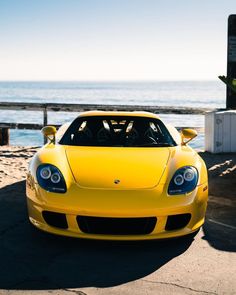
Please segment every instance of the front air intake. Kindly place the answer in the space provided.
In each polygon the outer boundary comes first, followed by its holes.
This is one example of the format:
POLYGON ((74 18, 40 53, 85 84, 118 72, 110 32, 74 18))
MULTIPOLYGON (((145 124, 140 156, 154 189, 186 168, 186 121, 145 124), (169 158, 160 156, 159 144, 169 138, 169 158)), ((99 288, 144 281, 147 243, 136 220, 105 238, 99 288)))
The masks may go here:
POLYGON ((157 217, 152 217, 130 218, 115 218, 99 217, 81 216, 77 216, 77 222, 79 227, 82 232, 89 234, 93 234, 116 235, 146 235, 151 233, 154 229, 157 221, 157 217))
POLYGON ((49 211, 44 211, 43 210, 42 215, 46 223, 51 226, 63 229, 67 229, 68 227, 67 221, 66 219, 66 215, 62 213, 58 213, 49 211))
POLYGON ((191 218, 191 214, 187 213, 188 214, 184 214, 174 215, 168 216, 165 228, 165 230, 169 231, 172 230, 177 230, 185 227, 189 222, 191 218))

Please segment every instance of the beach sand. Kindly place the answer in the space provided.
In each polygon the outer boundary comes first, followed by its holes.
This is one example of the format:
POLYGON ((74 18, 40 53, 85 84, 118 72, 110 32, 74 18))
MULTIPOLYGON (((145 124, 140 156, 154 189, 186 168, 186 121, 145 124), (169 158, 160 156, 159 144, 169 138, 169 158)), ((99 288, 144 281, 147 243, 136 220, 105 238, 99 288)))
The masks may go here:
POLYGON ((28 164, 30 160, 37 150, 37 148, 31 147, 4 146, 0 147, 0 188, 10 185, 16 182, 21 181, 26 179, 26 176, 28 164))

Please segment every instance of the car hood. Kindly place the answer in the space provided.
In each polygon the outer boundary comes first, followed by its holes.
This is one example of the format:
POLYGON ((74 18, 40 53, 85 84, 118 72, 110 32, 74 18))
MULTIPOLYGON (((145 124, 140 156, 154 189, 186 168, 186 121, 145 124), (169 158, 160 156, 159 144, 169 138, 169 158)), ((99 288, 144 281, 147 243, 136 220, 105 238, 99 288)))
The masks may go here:
POLYGON ((147 148, 101 147, 77 147, 67 146, 65 150, 66 150, 67 159, 77 184, 82 187, 102 189, 149 189, 155 187, 159 182, 165 170, 169 158, 170 152, 168 148, 147 148))

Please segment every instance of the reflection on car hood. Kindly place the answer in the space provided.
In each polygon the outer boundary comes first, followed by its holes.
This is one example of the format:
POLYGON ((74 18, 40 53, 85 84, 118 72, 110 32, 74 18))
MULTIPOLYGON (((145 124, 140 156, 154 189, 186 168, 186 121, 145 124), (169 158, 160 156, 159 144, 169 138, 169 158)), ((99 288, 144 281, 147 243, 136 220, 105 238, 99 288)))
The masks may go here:
POLYGON ((159 182, 167 164, 170 153, 168 147, 160 148, 137 148, 107 147, 84 147, 66 146, 66 152, 67 158, 76 182, 79 186, 90 188, 113 189, 147 189, 155 187, 159 182))

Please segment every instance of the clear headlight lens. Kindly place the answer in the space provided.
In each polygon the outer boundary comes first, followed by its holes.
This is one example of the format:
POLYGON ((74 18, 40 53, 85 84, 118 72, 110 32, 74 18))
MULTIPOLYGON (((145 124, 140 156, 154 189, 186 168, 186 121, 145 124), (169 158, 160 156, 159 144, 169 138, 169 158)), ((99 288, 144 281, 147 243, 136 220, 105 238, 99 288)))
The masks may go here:
POLYGON ((51 192, 61 193, 65 193, 67 189, 65 181, 63 176, 59 169, 55 166, 50 164, 43 164, 39 166, 38 167, 36 173, 38 184, 44 189, 51 192))
POLYGON ((183 176, 185 177, 183 178, 187 181, 191 181, 190 182, 194 179, 194 174, 195 176, 194 171, 192 168, 187 168, 185 171, 183 176))
POLYGON ((60 175, 57 171, 56 173, 53 173, 51 177, 51 181, 54 183, 59 183, 61 179, 60 175))
POLYGON ((184 194, 192 191, 196 188, 198 181, 198 172, 196 168, 192 166, 185 166, 185 167, 178 169, 175 173, 170 182, 168 189, 168 194, 171 195, 175 195, 184 194))
POLYGON ((181 174, 177 174, 174 178, 174 183, 177 185, 182 185, 184 182, 184 178, 181 174))
POLYGON ((49 167, 43 167, 40 171, 40 176, 44 179, 49 179, 51 176, 51 169, 50 171, 49 167))

